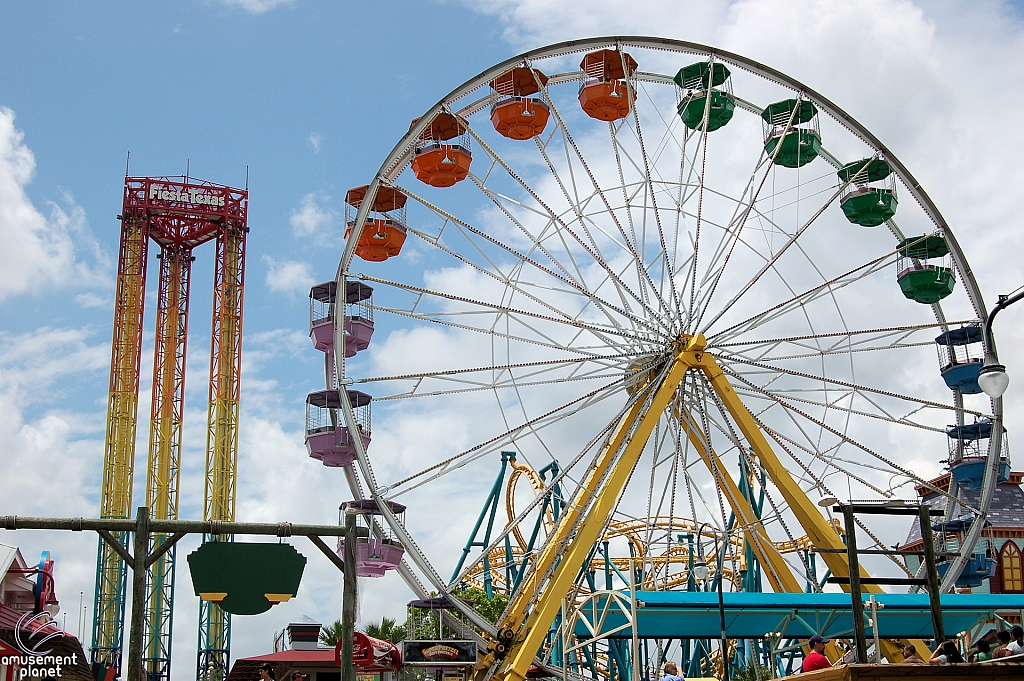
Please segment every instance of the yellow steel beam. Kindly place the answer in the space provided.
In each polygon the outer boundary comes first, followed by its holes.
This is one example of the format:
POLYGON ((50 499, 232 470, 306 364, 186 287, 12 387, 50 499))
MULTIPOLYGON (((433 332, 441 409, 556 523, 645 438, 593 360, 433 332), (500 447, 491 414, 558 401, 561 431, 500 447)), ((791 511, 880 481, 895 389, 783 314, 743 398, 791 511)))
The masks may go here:
MULTIPOLYGON (((214 294, 207 442, 207 452, 204 513, 205 520, 233 521, 235 513, 241 359, 242 324, 246 227, 227 224, 218 236, 214 294)), ((230 615, 215 604, 203 601, 200 608, 200 661, 206 665, 198 671, 198 678, 210 680, 223 678, 227 673, 230 642, 230 615)), ((231 541, 231 536, 204 536, 205 541, 231 541)))
MULTIPOLYGON (((735 391, 721 368, 711 354, 703 352, 696 359, 695 367, 701 369, 708 379, 719 398, 737 425, 767 474, 779 490, 786 502, 813 543, 817 548, 846 549, 842 539, 796 482, 771 448, 750 412, 735 391)), ((845 554, 823 553, 822 557, 833 575, 848 577, 850 573, 845 554)), ((883 592, 878 585, 864 585, 865 592, 874 593, 883 592)))
MULTIPOLYGON (((692 337, 683 335, 661 383, 646 387, 618 425, 610 440, 589 471, 576 497, 567 506, 562 520, 542 550, 532 572, 512 600, 500 628, 516 633, 507 655, 496 672, 496 677, 513 681, 522 681, 548 633, 549 627, 619 499, 657 421, 664 414, 689 368, 703 372, 815 546, 843 549, 842 540, 785 469, 713 357, 705 351, 706 341, 702 335, 692 337)), ((722 488, 776 591, 799 592, 803 589, 770 540, 762 532, 762 525, 715 453, 704 441, 704 435, 686 420, 687 435, 722 488)), ((849 576, 849 568, 840 554, 823 554, 832 574, 849 576)), ((879 587, 867 584, 865 591, 877 592, 879 587)), ((895 652, 891 646, 885 646, 887 656, 895 652)))
POLYGON ((735 513, 738 527, 743 531, 757 558, 765 569, 767 578, 775 592, 799 592, 803 590, 799 582, 774 544, 763 530, 763 525, 714 450, 706 444, 704 434, 696 429, 690 419, 685 417, 683 422, 689 440, 715 479, 730 506, 735 513))
MULTIPOLYGON (((716 393, 738 426, 766 472, 780 492, 813 544, 819 548, 846 549, 842 539, 800 487, 776 455, 750 412, 737 394, 723 371, 711 354, 702 352, 696 359, 694 366, 700 368, 707 377, 716 393)), ((849 577, 850 573, 846 553, 819 553, 834 576, 849 577)), ((893 662, 902 660, 902 651, 884 639, 882 645, 884 655, 893 662)), ((865 593, 883 593, 881 585, 865 584, 861 587, 865 593)), ((864 577, 870 576, 862 565, 859 570, 864 577)), ((857 528, 846 528, 846 532, 854 532, 857 528)), ((916 646, 925 645, 920 641, 914 641, 916 646)))
MULTIPOLYGON (((125 213, 122 222, 115 306, 100 512, 100 518, 130 518, 137 421, 138 395, 148 241, 148 223, 125 213)), ((95 598, 93 635, 95 659, 120 656, 125 580, 125 567, 120 558, 102 539, 99 544, 97 584, 95 598)), ((114 664, 119 664, 119 659, 107 659, 114 664)))
MULTIPOLYGON (((190 249, 166 245, 159 256, 161 261, 156 327, 147 482, 147 502, 152 519, 178 519, 181 438, 184 395, 190 274, 192 258, 190 249)), ((143 632, 143 648, 147 675, 166 678, 164 667, 169 664, 174 580, 174 549, 157 560, 150 568, 147 575, 146 626, 143 632)), ((167 535, 153 534, 150 549, 161 543, 167 535)))
POLYGON ((680 343, 662 381, 651 388, 655 391, 647 405, 648 390, 644 392, 623 419, 587 477, 579 493, 570 503, 552 538, 547 543, 529 580, 516 595, 510 612, 516 618, 504 625, 520 630, 498 672, 507 679, 522 681, 548 633, 548 629, 579 571, 585 562, 621 495, 654 427, 672 400, 690 365, 683 358, 688 348, 680 343), (530 612, 528 626, 520 627, 527 616, 526 610, 538 588, 542 589, 530 612), (550 576, 545 584, 543 580, 550 570, 550 576))

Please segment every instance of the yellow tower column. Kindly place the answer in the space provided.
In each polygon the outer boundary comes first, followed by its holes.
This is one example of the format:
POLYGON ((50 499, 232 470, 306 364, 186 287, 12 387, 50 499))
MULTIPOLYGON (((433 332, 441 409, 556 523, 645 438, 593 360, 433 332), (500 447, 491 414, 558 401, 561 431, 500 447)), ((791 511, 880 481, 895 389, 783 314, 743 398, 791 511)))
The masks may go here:
MULTIPOLYGON (((122 218, 113 332, 100 518, 126 519, 130 518, 137 419, 138 396, 148 241, 148 222, 126 212, 122 218)), ((103 662, 120 668, 122 645, 126 567, 107 543, 100 539, 99 544, 94 610, 92 662, 103 662)), ((119 537, 123 545, 130 546, 126 533, 119 537)))
MULTIPOLYGON (((178 519, 178 510, 183 407, 184 403, 185 367, 188 324, 188 308, 192 255, 191 248, 167 245, 159 255, 161 265, 158 299, 147 480, 147 503, 153 520, 178 519)), ((143 665, 148 678, 168 679, 171 653, 171 632, 174 583, 175 547, 150 566, 147 582, 146 607, 146 628, 143 633, 143 665)), ((153 534, 150 541, 150 551, 165 539, 165 534, 153 534)))
MULTIPOLYGON (((224 227, 218 236, 214 294, 209 411, 208 416, 207 465, 205 489, 205 520, 233 522, 235 513, 235 493, 238 446, 238 423, 241 361, 241 346, 246 228, 230 224, 224 227)), ((230 650, 230 616, 216 604, 200 601, 200 634, 197 679, 217 681, 227 676, 230 650)), ((233 536, 213 534, 204 536, 204 541, 233 541, 233 536)))

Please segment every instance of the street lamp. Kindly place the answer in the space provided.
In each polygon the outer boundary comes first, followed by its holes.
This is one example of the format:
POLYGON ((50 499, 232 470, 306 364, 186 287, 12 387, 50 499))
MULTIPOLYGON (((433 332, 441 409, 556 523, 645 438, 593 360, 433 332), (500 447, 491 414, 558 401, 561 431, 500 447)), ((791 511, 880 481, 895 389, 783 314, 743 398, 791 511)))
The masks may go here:
POLYGON ((703 555, 702 534, 704 527, 710 527, 715 544, 716 560, 716 576, 721 633, 720 642, 720 657, 723 667, 723 676, 722 681, 729 681, 729 668, 728 649, 722 580, 723 566, 723 549, 728 546, 728 532, 725 533, 725 546, 719 546, 719 530, 712 527, 707 523, 703 523, 698 526, 696 534, 697 544, 697 562, 694 566, 694 576, 701 581, 706 580, 709 575, 709 570, 703 555))
MULTIPOLYGON (((709 569, 702 555, 700 556, 694 566, 693 570, 695 579, 702 583, 709 578, 709 569)), ((702 551, 698 550, 700 554, 702 551)))
POLYGON ((1011 296, 1000 295, 997 303, 989 314, 986 320, 983 337, 985 349, 985 357, 983 366, 980 371, 978 383, 982 390, 993 399, 1000 398, 1008 387, 1009 379, 1004 365, 1000 364, 992 335, 992 324, 995 316, 999 311, 1024 298, 1024 290, 1011 296))

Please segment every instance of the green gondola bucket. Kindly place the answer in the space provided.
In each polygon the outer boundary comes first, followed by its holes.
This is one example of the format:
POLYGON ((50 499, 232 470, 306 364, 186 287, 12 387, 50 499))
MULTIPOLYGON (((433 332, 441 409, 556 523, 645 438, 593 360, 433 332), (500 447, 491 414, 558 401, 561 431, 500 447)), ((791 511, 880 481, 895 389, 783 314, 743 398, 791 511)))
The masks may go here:
POLYGON ((238 615, 251 615, 265 612, 278 603, 285 602, 297 594, 307 559, 288 544, 212 542, 202 545, 187 557, 195 593, 202 599, 216 603, 226 612, 238 615))

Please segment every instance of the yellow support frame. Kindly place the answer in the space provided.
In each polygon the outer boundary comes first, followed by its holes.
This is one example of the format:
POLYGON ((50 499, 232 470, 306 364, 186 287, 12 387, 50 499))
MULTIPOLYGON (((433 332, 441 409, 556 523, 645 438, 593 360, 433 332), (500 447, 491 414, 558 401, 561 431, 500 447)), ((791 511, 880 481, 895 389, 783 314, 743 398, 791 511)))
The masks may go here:
MULTIPOLYGON (((184 402, 185 368, 188 325, 188 309, 192 255, 192 249, 166 245, 160 253, 160 280, 157 311, 147 481, 147 502, 152 520, 178 519, 182 423, 184 402)), ((150 566, 147 577, 146 612, 146 627, 143 632, 144 667, 149 678, 168 678, 171 649, 171 633, 175 562, 174 548, 150 566)), ((161 543, 167 535, 154 533, 150 540, 150 550, 161 543)))
MULTIPOLYGON (((136 216, 125 214, 122 220, 114 318, 100 517, 114 519, 128 519, 131 509, 138 405, 138 394, 148 248, 148 222, 136 216)), ((121 559, 102 538, 99 543, 93 631, 93 660, 119 666, 122 644, 126 569, 121 559)))
MULTIPOLYGON (((238 429, 246 228, 227 224, 218 235, 214 295, 210 377, 204 519, 215 521, 233 521, 235 516, 236 476, 238 449, 238 429)), ((231 616, 215 604, 201 601, 200 606, 198 680, 218 681, 228 674, 231 616)), ((204 541, 233 541, 231 535, 204 535, 204 541)))
MULTIPOLYGON (((494 674, 505 681, 523 681, 574 581, 609 519, 655 426, 674 398, 688 370, 701 370, 810 539, 820 548, 845 548, 842 539, 803 492, 775 454, 753 417, 732 387, 717 361, 706 350, 704 335, 682 336, 660 381, 645 385, 590 469, 577 496, 567 504, 563 518, 538 557, 532 571, 510 603, 500 631, 511 630, 514 636, 508 652, 494 674)), ((689 439, 725 493, 749 542, 766 570, 772 587, 780 591, 801 592, 801 585, 763 531, 763 527, 714 452, 688 418, 681 417, 689 439)), ((850 576, 843 554, 826 554, 822 556, 834 576, 850 576)), ((865 585, 865 593, 881 592, 877 585, 865 585)), ((895 650, 889 646, 885 652, 889 657, 895 650)))

